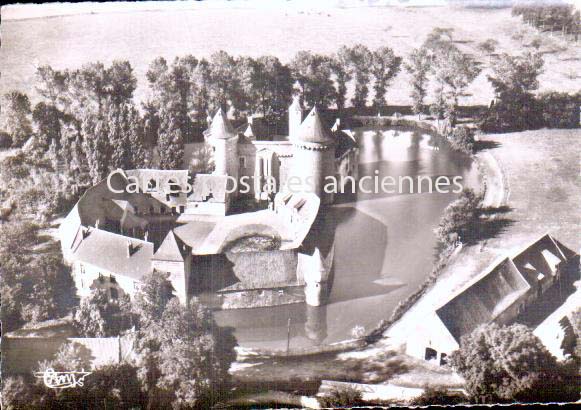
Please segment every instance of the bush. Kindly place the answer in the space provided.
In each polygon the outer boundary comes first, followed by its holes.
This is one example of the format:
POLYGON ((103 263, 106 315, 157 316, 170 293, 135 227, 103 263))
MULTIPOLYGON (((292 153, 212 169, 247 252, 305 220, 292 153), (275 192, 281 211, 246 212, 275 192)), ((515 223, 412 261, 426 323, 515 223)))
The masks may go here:
POLYGON ((1 131, 3 132, 0 132, 0 149, 6 149, 11 147, 13 141, 9 133, 1 131))
POLYGON ((581 93, 572 94, 552 92, 543 94, 539 97, 540 103, 542 106, 543 112, 542 116, 544 125, 549 128, 579 128, 579 111, 581 104, 581 93))
POLYGON ((463 152, 469 155, 473 153, 474 145, 474 135, 473 131, 469 128, 465 126, 459 126, 454 128, 448 138, 450 144, 453 149, 458 151, 463 152))
POLYGON ((362 393, 358 390, 352 387, 346 387, 342 388, 335 388, 326 396, 321 399, 321 403, 322 407, 327 408, 341 408, 357 406, 364 404, 362 397, 362 393))
POLYGON ((447 389, 443 388, 435 388, 427 387, 421 395, 412 400, 411 405, 416 406, 443 405, 455 405, 465 403, 467 402, 466 398, 463 395, 450 393, 447 389))
POLYGON ((572 94, 551 92, 535 97, 531 94, 525 94, 499 100, 482 116, 479 126, 482 131, 493 133, 532 130, 544 127, 551 128, 579 128, 579 108, 581 104, 581 93, 572 94))
POLYGON ((445 210, 438 227, 435 232, 436 236, 443 244, 448 245, 454 244, 457 241, 462 241, 469 242, 472 237, 474 225, 477 221, 479 217, 480 204, 482 199, 481 196, 475 194, 473 190, 469 189, 464 189, 461 193, 459 198, 450 204, 445 210))
POLYGON ((543 127, 543 115, 542 104, 537 101, 532 94, 525 93, 501 100, 497 100, 485 113, 481 119, 479 126, 482 131, 491 133, 512 132, 537 129, 543 127))

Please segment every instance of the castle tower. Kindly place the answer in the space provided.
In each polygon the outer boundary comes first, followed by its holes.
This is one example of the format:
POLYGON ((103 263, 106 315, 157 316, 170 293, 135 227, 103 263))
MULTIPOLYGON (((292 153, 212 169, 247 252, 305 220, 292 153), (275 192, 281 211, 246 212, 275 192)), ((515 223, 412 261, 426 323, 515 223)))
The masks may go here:
POLYGON ((329 182, 324 179, 328 176, 335 177, 335 141, 333 136, 322 121, 316 107, 314 107, 302 123, 294 137, 291 134, 291 141, 294 147, 293 154, 293 169, 291 177, 295 177, 288 188, 293 191, 299 190, 305 192, 315 193, 321 200, 321 204, 332 204, 334 196, 333 192, 325 193, 324 188, 325 184, 329 182))
POLYGON ((322 256, 318 248, 315 248, 313 255, 309 257, 304 275, 305 285, 304 292, 305 290, 305 300, 308 305, 313 306, 320 306, 322 303, 322 285, 323 279, 326 275, 326 270, 322 256))
POLYGON ((293 96, 293 101, 288 110, 289 137, 292 139, 298 134, 298 131, 302 122, 302 116, 303 114, 301 105, 299 99, 297 95, 293 96))
POLYGON ((169 279, 180 302, 185 305, 188 301, 188 293, 191 267, 192 260, 191 249, 188 249, 186 245, 174 235, 173 231, 169 231, 163 241, 155 252, 152 259, 152 268, 160 272, 169 273, 169 279))
POLYGON ((214 157, 215 169, 213 174, 218 175, 228 175, 238 180, 239 169, 238 148, 238 135, 234 130, 223 110, 219 109, 212 120, 211 124, 206 137, 208 143, 214 148, 214 157))

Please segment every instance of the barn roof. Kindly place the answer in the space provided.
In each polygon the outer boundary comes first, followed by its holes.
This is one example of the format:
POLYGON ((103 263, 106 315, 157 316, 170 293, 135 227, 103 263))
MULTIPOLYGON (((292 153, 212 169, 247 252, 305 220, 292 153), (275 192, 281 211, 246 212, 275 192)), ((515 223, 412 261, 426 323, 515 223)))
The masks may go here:
POLYGON ((541 285, 555 275, 560 264, 565 263, 577 255, 573 251, 567 248, 547 233, 533 242, 513 257, 507 257, 490 270, 479 276, 467 285, 455 296, 436 311, 437 315, 458 342, 463 335, 471 333, 478 325, 490 323, 532 289, 536 288, 541 285))

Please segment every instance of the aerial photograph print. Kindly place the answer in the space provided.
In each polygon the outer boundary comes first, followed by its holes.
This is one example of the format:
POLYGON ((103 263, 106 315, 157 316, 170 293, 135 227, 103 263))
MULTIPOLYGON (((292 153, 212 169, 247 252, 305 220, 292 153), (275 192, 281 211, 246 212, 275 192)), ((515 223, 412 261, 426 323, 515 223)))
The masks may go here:
POLYGON ((0 8, 0 402, 3 409, 143 409, 317 409, 581 403, 581 0, 185 0, 10 4, 0 8))

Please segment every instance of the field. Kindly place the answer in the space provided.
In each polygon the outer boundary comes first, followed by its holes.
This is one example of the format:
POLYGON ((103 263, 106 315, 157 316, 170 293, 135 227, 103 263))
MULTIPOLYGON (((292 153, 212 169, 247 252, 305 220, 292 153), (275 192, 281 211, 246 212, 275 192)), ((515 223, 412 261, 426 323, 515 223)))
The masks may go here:
MULTIPOLYGON (((34 95, 34 74, 37 66, 47 64, 61 69, 78 67, 85 63, 98 60, 107 64, 116 59, 127 59, 133 64, 139 83, 136 98, 141 101, 147 97, 145 74, 148 64, 159 55, 171 59, 177 55, 192 54, 200 58, 222 49, 234 55, 275 55, 287 63, 299 49, 332 54, 340 45, 362 43, 371 48, 388 45, 403 57, 423 42, 427 34, 435 27, 454 28, 453 37, 460 48, 475 55, 486 67, 490 58, 481 54, 476 45, 491 37, 499 42, 498 52, 515 52, 527 48, 537 32, 511 16, 510 9, 462 9, 438 7, 368 7, 330 8, 323 10, 288 8, 278 3, 279 7, 252 9, 248 6, 233 6, 195 7, 189 10, 145 11, 88 14, 17 20, 2 20, 1 28, 2 44, 0 51, 0 90, 18 89, 34 95)), ((546 58, 546 69, 540 80, 542 90, 577 91, 581 68, 580 47, 566 42, 557 36, 553 37, 543 36, 541 50, 546 58)), ((462 104, 488 104, 492 95, 485 69, 467 91, 462 104)), ((388 94, 389 104, 405 105, 410 103, 407 73, 401 73, 395 80, 388 94)))

